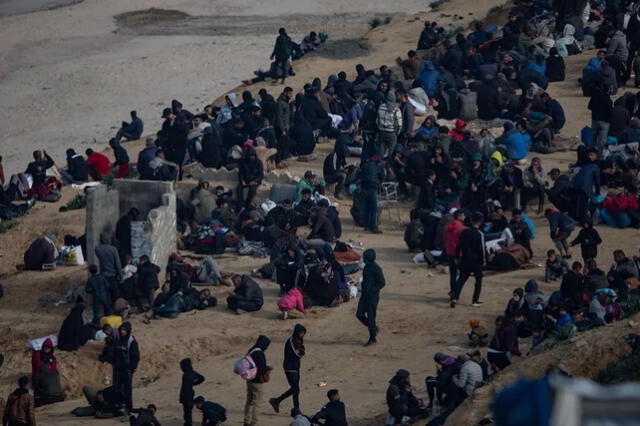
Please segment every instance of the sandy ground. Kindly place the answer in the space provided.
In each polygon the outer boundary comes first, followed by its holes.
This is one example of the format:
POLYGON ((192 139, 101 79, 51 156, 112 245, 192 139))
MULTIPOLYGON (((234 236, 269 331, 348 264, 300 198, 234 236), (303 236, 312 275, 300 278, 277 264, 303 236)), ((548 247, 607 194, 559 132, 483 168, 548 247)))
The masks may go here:
MULTIPOLYGON (((23 41, 0 47, 5 76, 0 83, 0 103, 5 106, 7 92, 13 96, 12 109, 1 108, 8 135, 1 146, 26 148, 32 137, 48 146, 57 142, 90 140, 119 119, 134 102, 152 131, 160 120, 151 116, 173 97, 181 98, 189 108, 233 88, 242 65, 234 54, 244 39, 235 36, 227 53, 219 43, 205 49, 198 42, 212 43, 214 38, 105 35, 116 27, 103 10, 106 6, 112 14, 126 11, 129 6, 118 0, 105 5, 92 0, 70 8, 13 17, 0 27, 0 33, 22 30, 23 41), (198 72, 205 68, 235 70, 224 84, 215 72, 216 82, 204 82, 198 72), (56 40, 45 42, 44 34, 54 32, 50 19, 64 20, 56 40), (21 113, 32 109, 38 117, 38 127, 26 126, 21 113), (95 52, 87 57, 85 49, 95 42, 95 52), (60 120, 73 112, 74 120, 64 123, 60 120), (23 28, 33 24, 33 34, 23 28), (29 69, 29 60, 39 64, 29 69), (40 89, 47 83, 51 92, 40 89)), ((387 278, 379 309, 380 343, 372 348, 362 348, 368 334, 355 318, 355 301, 334 309, 314 308, 302 322, 308 328, 307 353, 302 365, 302 410, 310 415, 325 402, 326 389, 337 387, 347 405, 350 425, 380 424, 387 382, 398 368, 410 369, 418 394, 424 395, 424 377, 434 373, 433 354, 440 351, 461 354, 451 346, 464 346, 469 318, 479 318, 490 330, 494 317, 502 311, 513 289, 531 278, 543 280, 543 267, 486 277, 481 310, 469 306, 472 288, 465 288, 459 307, 451 311, 447 302, 448 276, 414 265, 404 245, 402 222, 407 220, 409 205, 401 206, 402 221, 384 211, 381 235, 364 234, 353 226, 346 203, 340 206, 346 239, 375 248, 387 278)), ((281 369, 283 344, 295 322, 277 319, 276 285, 264 282, 265 304, 262 312, 238 317, 221 307, 144 325, 139 318, 132 320, 143 358, 134 381, 136 406, 152 402, 159 406, 162 423, 171 426, 181 425, 178 361, 185 356, 193 357, 195 368, 208 379, 196 392, 223 404, 229 411, 229 424, 240 424, 245 384, 231 372, 233 361, 243 354, 260 332, 273 338, 267 356, 275 371, 266 387, 266 397, 276 396, 287 388, 281 369)), ((84 212, 57 213, 58 205, 40 204, 13 229, 0 236, 0 273, 7 285, 6 296, 0 300, 0 347, 7 358, 0 372, 0 396, 5 396, 20 375, 30 371, 29 355, 23 348, 28 339, 57 331, 69 306, 40 305, 41 295, 56 301, 68 288, 84 283, 85 268, 62 268, 50 273, 14 272, 30 240, 45 232, 82 234, 84 212)), ((366 56, 335 60, 318 56, 305 59, 295 67, 299 75, 289 82, 297 88, 316 75, 325 77, 341 69, 350 70, 359 62, 371 67, 386 63, 414 46, 423 19, 443 19, 438 12, 419 14, 419 19, 399 17, 363 38, 373 47, 366 56)), ((71 398, 79 398, 82 384, 100 386, 109 369, 95 361, 102 345, 90 344, 76 353, 58 353, 63 383, 71 398)), ((567 114, 567 135, 576 134, 587 122, 585 100, 579 97, 575 80, 588 54, 568 60, 568 82, 556 84, 549 91, 561 97, 567 114)), ((123 424, 120 420, 74 419, 68 411, 85 403, 77 399, 38 410, 39 423, 47 425, 123 424)), ((635 230, 615 230, 599 227, 604 240, 599 259, 602 269, 609 268, 611 250, 621 247, 631 254, 637 251, 635 230)), ((464 14, 464 23, 498 3, 492 1, 470 5, 465 0, 453 0, 445 6, 447 14, 464 14)), ((544 219, 533 214, 538 236, 533 244, 535 264, 543 263, 543 252, 552 246, 544 219)), ((225 255, 220 261, 224 269, 245 273, 263 260, 225 255)), ((204 14, 196 2, 141 1, 135 5, 142 9, 150 6, 178 8, 192 14, 204 14)), ((261 425, 288 425, 288 401, 279 416, 263 405, 261 425)), ((310 164, 290 163, 291 172, 300 175, 307 167, 321 172, 322 155, 330 150, 329 144, 319 146, 319 159, 310 164)), ((544 166, 566 168, 575 153, 558 153, 543 157, 544 166)), ((248 2, 228 2, 229 14, 255 16, 257 10, 247 7, 248 2)), ((245 60, 265 63, 263 51, 259 57, 243 54, 245 60)), ((214 293, 222 301, 228 289, 215 287, 214 293)), ((546 293, 558 288, 558 282, 541 285, 546 293)), ((28 154, 15 152, 12 162, 28 154)), ((241 47, 242 54, 260 46, 241 47)), ((271 38, 263 42, 263 50, 270 48, 271 38)), ((292 8, 295 2, 274 2, 292 8)), ((136 145, 128 145, 133 155, 136 145)))

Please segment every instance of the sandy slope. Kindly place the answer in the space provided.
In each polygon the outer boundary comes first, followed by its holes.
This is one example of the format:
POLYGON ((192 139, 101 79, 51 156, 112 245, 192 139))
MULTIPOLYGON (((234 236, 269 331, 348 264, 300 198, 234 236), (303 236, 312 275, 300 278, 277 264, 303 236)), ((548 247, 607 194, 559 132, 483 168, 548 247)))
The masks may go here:
MULTIPOLYGON (((367 235, 354 228, 348 213, 348 203, 340 207, 346 238, 376 248, 388 280, 379 309, 381 332, 379 345, 366 349, 360 346, 366 339, 366 331, 355 319, 355 302, 336 309, 314 309, 303 322, 309 330, 302 374, 302 410, 310 414, 325 401, 327 388, 338 387, 348 407, 350 423, 357 425, 377 424, 374 420, 384 413, 384 391, 388 380, 398 368, 406 368, 414 373, 414 383, 420 393, 424 392, 423 377, 434 373, 432 355, 439 351, 449 352, 448 345, 464 345, 468 319, 478 317, 489 329, 495 315, 502 311, 512 289, 530 278, 543 279, 543 268, 486 277, 483 295, 483 309, 470 308, 471 288, 465 289, 460 307, 453 311, 447 305, 448 276, 436 273, 432 277, 423 267, 412 264, 402 241, 402 228, 393 214, 391 222, 385 212, 383 216, 383 235, 367 235), (328 381, 328 387, 317 387, 321 381, 328 381)), ((276 291, 274 284, 265 284, 265 308, 259 313, 238 317, 220 308, 145 325, 134 319, 134 333, 139 340, 143 356, 135 382, 136 405, 153 402, 159 406, 162 423, 172 426, 182 425, 177 396, 179 383, 178 362, 182 356, 192 356, 195 367, 208 379, 196 392, 227 406, 231 424, 240 424, 244 393, 243 384, 231 371, 232 361, 242 354, 259 333, 268 334, 274 341, 267 358, 277 370, 267 388, 267 396, 274 396, 285 390, 285 381, 280 369, 283 343, 294 323, 277 320, 276 291), (148 385, 142 382, 143 375, 150 378, 148 385)), ((0 346, 7 357, 0 381, 0 395, 6 395, 19 375, 29 371, 29 358, 21 347, 27 339, 57 330, 67 308, 39 307, 38 298, 44 294, 57 298, 70 286, 81 284, 85 276, 83 268, 63 268, 51 273, 9 273, 18 262, 28 242, 41 231, 80 234, 83 230, 83 212, 57 214, 57 205, 39 205, 35 213, 24 218, 18 227, 0 236, 0 248, 6 257, 0 258, 0 270, 8 286, 7 295, 0 302, 0 324, 4 327, 0 333, 0 346)), ((298 76, 290 82, 297 87, 314 76, 334 73, 341 68, 349 70, 358 62, 373 66, 392 62, 393 58, 414 46, 422 22, 398 17, 390 24, 368 34, 366 38, 375 47, 367 57, 335 61, 315 56, 297 65, 298 76)), ((81 385, 88 383, 99 386, 108 369, 93 360, 101 347, 91 345, 74 354, 59 354, 63 382, 71 396, 78 397, 81 385)), ((552 87, 552 93, 562 94, 567 115, 569 132, 574 133, 586 123, 584 100, 578 97, 574 84, 569 81, 552 87)), ((119 420, 103 421, 72 419, 68 412, 83 401, 75 400, 38 410, 39 422, 48 425, 121 424, 119 420)), ((599 259, 603 269, 609 266, 611 250, 622 246, 629 254, 637 250, 633 239, 638 231, 599 228, 604 240, 599 259)), ((142 74, 150 83, 148 92, 161 101, 189 92, 193 66, 189 65, 183 75, 156 89, 156 72, 142 74)), ((121 74, 136 65, 137 72, 144 73, 144 62, 132 54, 126 68, 120 69, 120 56, 116 50, 95 55, 96 62, 112 64, 113 81, 122 82, 121 74)), ((465 0, 455 0, 447 4, 447 13, 480 16, 497 2, 468 4, 465 0)), ((543 252, 551 246, 544 220, 534 214, 539 236, 533 244, 536 263, 543 263, 543 252)), ((220 262, 225 268, 245 273, 262 260, 225 256, 220 262)), ((573 153, 558 153, 543 159, 547 168, 557 165, 564 166, 575 157, 573 153)), ((264 407, 263 425, 287 425, 287 414, 276 416, 264 407)), ((83 78, 81 61, 74 63, 78 74, 66 74, 68 84, 75 87, 83 78)), ((307 167, 321 171, 321 158, 310 164, 291 164, 292 171, 300 175, 307 167)), ((568 75, 574 77, 587 58, 573 57, 568 64, 568 75)), ((98 88, 90 78, 84 84, 102 95, 109 92, 108 85, 98 88)), ((146 52, 145 41, 139 38, 128 42, 146 52)), ((40 99, 44 114, 50 101, 48 96, 40 99)), ((556 289, 559 283, 541 285, 546 292, 556 289)), ((420 20, 439 18, 437 13, 420 15, 420 20)), ((140 111, 152 111, 153 102, 145 102, 140 111)), ((222 300, 226 289, 214 289, 214 293, 222 300)), ((330 146, 319 146, 319 151, 326 154, 330 146)), ((405 220, 409 206, 403 206, 402 213, 405 220)), ((82 122, 71 125, 81 131, 82 122)), ((21 80, 15 72, 9 79, 21 80)), ((283 403, 283 413, 291 406, 283 403)), ((36 14, 21 19, 36 19, 36 14)), ((182 40, 174 40, 177 49, 182 40)), ((218 93, 207 92, 207 98, 218 93)), ((7 90, 5 80, 1 90, 7 90)))

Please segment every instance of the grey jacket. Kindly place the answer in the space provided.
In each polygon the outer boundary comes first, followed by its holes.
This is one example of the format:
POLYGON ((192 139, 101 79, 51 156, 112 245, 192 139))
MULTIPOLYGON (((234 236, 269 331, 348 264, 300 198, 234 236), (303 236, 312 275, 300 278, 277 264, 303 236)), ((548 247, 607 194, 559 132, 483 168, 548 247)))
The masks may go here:
POLYGON ((112 241, 111 234, 107 232, 103 232, 100 236, 100 244, 95 249, 95 253, 99 261, 100 270, 100 274, 105 277, 114 277, 120 280, 122 276, 122 268, 118 251, 111 243, 112 241))
POLYGON ((611 37, 608 43, 606 54, 609 55, 613 55, 617 56, 620 60, 626 61, 629 54, 626 35, 621 31, 617 30, 611 37))
POLYGON ((471 395, 478 385, 482 382, 483 378, 482 369, 479 364, 471 360, 467 360, 462 366, 458 375, 453 377, 453 381, 456 386, 464 391, 467 395, 471 395))
POLYGON ((464 88, 459 91, 460 113, 460 119, 466 121, 470 121, 478 118, 477 109, 477 93, 467 88, 464 88))

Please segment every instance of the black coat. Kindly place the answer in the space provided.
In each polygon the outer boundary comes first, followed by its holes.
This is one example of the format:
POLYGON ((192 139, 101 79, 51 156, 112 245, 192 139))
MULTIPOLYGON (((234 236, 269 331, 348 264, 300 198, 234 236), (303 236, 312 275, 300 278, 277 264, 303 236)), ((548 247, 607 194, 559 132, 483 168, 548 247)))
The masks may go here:
POLYGON ((476 267, 480 267, 484 265, 485 257, 485 247, 483 243, 484 239, 480 230, 471 227, 463 230, 460 236, 456 252, 456 257, 461 258, 461 265, 471 268, 476 267))
POLYGON ((180 391, 179 402, 182 404, 193 404, 194 394, 193 387, 198 385, 204 382, 204 377, 195 371, 192 366, 190 357, 182 360, 181 359, 180 366, 183 373, 180 391))
POLYGON ((138 289, 144 293, 149 291, 154 290, 159 288, 159 284, 158 275, 161 272, 160 267, 150 262, 147 262, 139 267, 137 271, 138 281, 137 285, 138 289))
POLYGON ((210 168, 219 168, 222 166, 224 158, 226 157, 224 147, 220 135, 215 132, 203 134, 201 142, 202 150, 200 154, 199 159, 203 166, 210 168))
POLYGON ((69 314, 63 322, 58 335, 58 349, 65 351, 74 351, 78 350, 80 346, 86 342, 84 323, 82 315, 85 308, 83 304, 76 304, 71 310, 69 314))
POLYGON ((434 184, 430 180, 425 180, 421 187, 419 196, 416 208, 420 209, 431 210, 435 209, 436 203, 436 192, 434 184))
POLYGON ((262 307, 263 303, 263 294, 261 289, 257 282, 247 275, 242 275, 242 282, 240 286, 234 290, 235 296, 241 298, 246 301, 255 303, 262 307))
POLYGON ((89 170, 85 160, 80 154, 76 154, 72 156, 67 156, 67 161, 68 171, 71 175, 74 182, 87 182, 89 175, 89 170))
POLYGON ((591 227, 587 228, 582 228, 577 237, 572 241, 571 245, 580 244, 581 248, 581 252, 583 259, 595 259, 597 256, 597 246, 602 243, 601 237, 595 228, 591 227))
POLYGON ((312 95, 306 95, 302 101, 301 109, 305 117, 309 122, 314 130, 325 128, 331 124, 331 120, 327 112, 316 97, 312 95))

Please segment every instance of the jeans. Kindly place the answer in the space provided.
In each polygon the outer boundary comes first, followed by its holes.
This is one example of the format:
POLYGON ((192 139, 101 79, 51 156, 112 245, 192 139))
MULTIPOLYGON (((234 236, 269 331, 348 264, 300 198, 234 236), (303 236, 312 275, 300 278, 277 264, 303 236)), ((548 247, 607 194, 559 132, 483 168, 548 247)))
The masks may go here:
POLYGON ((346 177, 346 173, 338 172, 332 175, 326 176, 324 177, 326 185, 332 184, 336 184, 334 192, 336 195, 344 190, 344 185, 346 177))
POLYGON ((309 240, 308 238, 307 243, 310 248, 313 248, 321 259, 327 259, 332 253, 332 249, 330 243, 322 239, 318 238, 314 238, 309 240))
POLYGON ((606 122, 600 121, 592 121, 592 125, 593 145, 597 150, 599 156, 601 156, 607 141, 610 124, 606 122))
POLYGON ((285 371, 285 374, 290 387, 287 391, 277 398, 276 399, 279 404, 290 396, 292 396, 293 400, 293 408, 299 408, 299 399, 300 389, 299 385, 300 381, 300 376, 299 372, 285 371))
POLYGON ((244 425, 257 426, 258 424, 258 410, 262 402, 263 394, 263 383, 255 383, 248 381, 246 383, 247 387, 246 400, 244 410, 244 425))
POLYGON ((361 297, 358 304, 356 316, 359 321, 364 325, 368 327, 369 333, 369 341, 375 341, 376 339, 378 329, 376 324, 377 308, 379 300, 379 296, 374 296, 366 297, 361 297))
POLYGON ((156 315, 171 318, 175 318, 182 310, 184 306, 184 302, 182 296, 178 294, 174 294, 169 298, 165 304, 159 307, 153 308, 153 313, 156 315))
POLYGON ((449 258, 450 287, 450 294, 454 294, 454 293, 456 289, 456 285, 459 275, 459 267, 455 257, 451 256, 449 258))
POLYGON ((453 299, 458 300, 461 292, 468 278, 473 274, 475 278, 475 283, 473 296, 472 303, 475 303, 479 301, 479 299, 482 287, 482 279, 483 275, 482 269, 482 265, 465 265, 462 262, 460 277, 457 283, 456 290, 453 299))
POLYGON ((365 230, 374 230, 378 229, 378 204, 377 189, 368 188, 363 190, 364 206, 364 226, 365 230))
POLYGON ((261 305, 255 302, 247 301, 240 297, 241 296, 233 295, 227 298, 227 304, 229 309, 233 310, 240 309, 249 312, 257 311, 261 309, 261 305))

